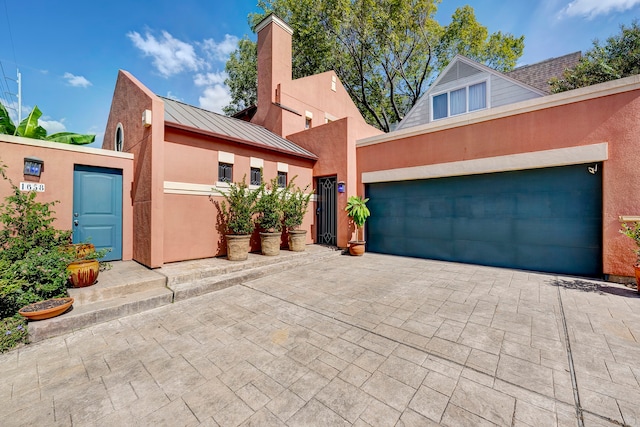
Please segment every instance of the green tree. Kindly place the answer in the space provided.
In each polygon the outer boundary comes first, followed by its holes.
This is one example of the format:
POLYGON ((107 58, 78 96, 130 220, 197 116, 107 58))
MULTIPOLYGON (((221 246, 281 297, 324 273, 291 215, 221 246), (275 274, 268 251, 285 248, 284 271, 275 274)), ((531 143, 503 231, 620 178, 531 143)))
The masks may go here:
POLYGON ((232 97, 231 103, 223 108, 223 112, 228 115, 235 113, 256 104, 257 96, 257 71, 256 67, 257 59, 257 51, 255 43, 245 37, 239 41, 238 47, 231 55, 225 66, 225 70, 228 76, 224 82, 230 89, 232 97))
POLYGON ((602 46, 598 40, 594 40, 592 49, 586 52, 574 68, 565 70, 561 78, 555 78, 550 81, 552 92, 557 93, 634 75, 640 74, 640 28, 638 20, 634 20, 629 28, 622 24, 620 33, 607 39, 606 43, 602 46))
MULTIPOLYGON (((388 131, 392 123, 399 121, 422 95, 441 69, 459 52, 503 71, 511 70, 524 49, 524 38, 498 32, 490 35, 485 27, 477 22, 472 8, 468 6, 456 10, 449 26, 442 26, 434 19, 439 0, 298 0, 259 0, 258 5, 265 13, 249 15, 250 24, 255 25, 272 12, 288 22, 293 29, 293 78, 299 78, 333 69, 367 121, 382 130, 388 131)), ((250 49, 242 43, 253 43, 244 39, 227 64, 228 84, 231 89, 233 101, 225 110, 228 115, 247 106, 246 100, 255 98, 246 97, 245 93, 254 94, 256 89, 248 89, 249 83, 256 81, 247 77, 249 68, 255 69, 256 58, 242 53, 250 49)))

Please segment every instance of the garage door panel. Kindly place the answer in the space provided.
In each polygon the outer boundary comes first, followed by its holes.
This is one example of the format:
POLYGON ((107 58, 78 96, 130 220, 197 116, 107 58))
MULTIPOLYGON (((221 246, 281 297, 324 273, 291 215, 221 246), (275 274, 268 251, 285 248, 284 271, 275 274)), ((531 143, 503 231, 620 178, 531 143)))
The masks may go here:
POLYGON ((592 276, 597 276, 601 274, 601 250, 597 248, 590 249, 586 248, 531 245, 520 245, 515 249, 518 257, 517 262, 522 265, 528 265, 527 269, 531 270, 555 272, 566 274, 592 276))
POLYGON ((602 191, 601 164, 597 174, 590 174, 587 169, 590 164, 531 170, 402 182, 368 184, 366 190, 372 215, 367 228, 368 251, 542 271, 593 276, 602 275, 602 191))
MULTIPOLYGON (((448 235, 453 237, 454 240, 459 240, 464 241, 468 240, 473 241, 500 242, 508 242, 512 240, 513 236, 513 227, 511 222, 502 219, 490 218, 456 218, 450 229, 452 232, 448 235)), ((442 233, 446 232, 448 230, 442 230, 442 233)))
POLYGON ((414 218, 414 220, 405 222, 404 233, 406 235, 412 235, 417 238, 431 239, 448 240, 453 232, 455 219, 451 218, 428 218, 428 227, 421 223, 418 219, 414 218), (420 224, 417 227, 416 224, 420 224))
POLYGON ((416 256, 415 253, 420 253, 429 254, 425 258, 440 260, 450 260, 455 254, 455 244, 452 240, 432 239, 408 238, 403 243, 400 248, 401 253, 397 253, 398 255, 407 256, 416 256))
POLYGON ((466 240, 460 240, 455 242, 454 247, 456 258, 459 262, 478 264, 481 263, 485 265, 498 266, 504 266, 514 263, 516 259, 516 255, 511 245, 506 243, 466 240))
POLYGON ((565 247, 587 247, 594 246, 594 243, 590 237, 596 235, 599 231, 601 227, 600 223, 587 220, 579 221, 575 219, 561 219, 553 221, 548 219, 538 220, 533 219, 529 220, 518 220, 514 221, 515 229, 515 233, 519 236, 519 240, 525 241, 532 245, 540 245, 565 247))

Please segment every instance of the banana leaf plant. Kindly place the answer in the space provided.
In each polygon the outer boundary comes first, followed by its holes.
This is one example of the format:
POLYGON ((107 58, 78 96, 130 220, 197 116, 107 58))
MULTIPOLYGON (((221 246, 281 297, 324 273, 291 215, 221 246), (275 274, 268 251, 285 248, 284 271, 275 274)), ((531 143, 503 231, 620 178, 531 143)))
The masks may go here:
POLYGON ((47 131, 39 125, 38 120, 43 114, 36 105, 29 114, 17 127, 13 124, 6 108, 0 102, 0 134, 5 134, 49 141, 78 145, 88 144, 95 141, 95 135, 89 134, 79 134, 71 132, 61 132, 50 135, 47 135, 47 131))

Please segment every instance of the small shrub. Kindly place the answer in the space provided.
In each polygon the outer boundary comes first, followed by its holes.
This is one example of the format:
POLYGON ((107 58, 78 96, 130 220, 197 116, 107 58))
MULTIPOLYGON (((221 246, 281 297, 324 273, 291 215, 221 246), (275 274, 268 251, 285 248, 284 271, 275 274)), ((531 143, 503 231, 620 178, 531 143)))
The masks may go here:
POLYGON ((13 348, 19 344, 27 342, 27 321, 21 316, 17 315, 15 316, 0 319, 0 353, 3 353, 13 348))
POLYGON ((296 177, 294 176, 286 188, 286 196, 284 202, 284 226, 289 230, 294 230, 299 228, 302 224, 313 192, 307 193, 309 186, 308 184, 303 190, 298 187, 294 187, 294 181, 296 177))
POLYGON ((228 191, 224 192, 214 188, 213 190, 221 194, 224 199, 220 204, 221 214, 228 233, 231 234, 241 235, 252 234, 255 228, 254 217, 255 207, 256 201, 259 195, 259 191, 252 191, 246 183, 246 176, 244 176, 242 182, 230 184, 228 191))
POLYGON ((264 231, 273 232, 278 232, 282 231, 283 222, 283 199, 286 192, 278 187, 277 177, 270 181, 269 185, 262 184, 259 190, 260 196, 256 203, 255 211, 259 214, 256 221, 264 231))

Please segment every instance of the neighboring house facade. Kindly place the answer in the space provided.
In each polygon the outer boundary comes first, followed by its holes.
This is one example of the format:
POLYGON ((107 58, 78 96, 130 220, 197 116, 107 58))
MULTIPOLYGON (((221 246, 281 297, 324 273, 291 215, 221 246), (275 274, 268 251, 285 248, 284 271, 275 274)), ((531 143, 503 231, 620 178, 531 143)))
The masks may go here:
POLYGON ((619 233, 621 221, 640 214, 640 202, 635 195, 640 184, 637 166, 640 162, 640 75, 562 93, 547 96, 488 71, 479 65, 471 67, 468 60, 458 57, 429 91, 393 133, 359 140, 357 144, 358 174, 370 203, 371 217, 367 229, 368 250, 377 252, 523 269, 610 278, 633 275, 632 241, 619 233), (482 69, 487 77, 487 93, 493 92, 501 78, 529 98, 497 107, 491 95, 487 108, 435 120, 429 110, 435 97, 444 91, 477 83, 468 75, 482 69), (452 72, 460 76, 459 82, 449 77, 452 72))
POLYGON ((560 77, 564 69, 574 67, 580 58, 580 51, 557 58, 553 58, 531 65, 520 67, 508 73, 499 72, 463 56, 457 54, 435 80, 426 92, 417 102, 398 125, 395 130, 401 130, 456 116, 515 103, 544 96, 550 94, 548 81, 552 77, 560 77))

